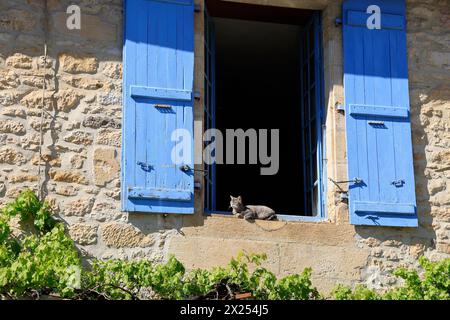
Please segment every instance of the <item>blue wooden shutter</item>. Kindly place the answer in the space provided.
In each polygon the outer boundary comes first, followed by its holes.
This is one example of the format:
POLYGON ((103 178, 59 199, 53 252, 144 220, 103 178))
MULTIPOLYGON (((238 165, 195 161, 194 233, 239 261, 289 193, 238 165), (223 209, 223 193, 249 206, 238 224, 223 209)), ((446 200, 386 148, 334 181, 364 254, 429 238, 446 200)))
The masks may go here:
POLYGON ((344 69, 344 80, 346 116, 347 150, 349 180, 354 180, 349 186, 350 224, 361 225, 398 226, 413 227, 418 225, 416 207, 411 130, 409 105, 405 5, 405 0, 345 0, 343 7, 344 69), (366 13, 369 5, 378 5, 381 10, 381 29, 367 29, 367 20, 371 14, 366 13))
MULTIPOLYGON (((177 143, 171 140, 172 132, 176 129, 187 129, 193 138, 193 102, 192 98, 194 65, 194 7, 193 0, 128 0, 125 6, 124 85, 124 116, 122 160, 122 206, 125 211, 153 212, 158 213, 194 213, 194 183, 192 170, 181 170, 181 165, 174 164, 171 158, 172 150, 177 143)), ((191 141, 191 153, 193 156, 193 142, 191 141)), ((191 159, 186 165, 193 167, 191 159)))

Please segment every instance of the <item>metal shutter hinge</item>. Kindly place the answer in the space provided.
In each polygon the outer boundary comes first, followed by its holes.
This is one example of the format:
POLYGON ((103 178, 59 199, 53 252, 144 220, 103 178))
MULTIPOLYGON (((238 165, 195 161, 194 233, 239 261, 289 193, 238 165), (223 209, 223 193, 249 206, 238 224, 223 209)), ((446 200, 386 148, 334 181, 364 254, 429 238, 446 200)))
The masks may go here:
POLYGON ((336 111, 345 112, 345 108, 344 105, 343 105, 339 103, 338 103, 335 105, 336 111))

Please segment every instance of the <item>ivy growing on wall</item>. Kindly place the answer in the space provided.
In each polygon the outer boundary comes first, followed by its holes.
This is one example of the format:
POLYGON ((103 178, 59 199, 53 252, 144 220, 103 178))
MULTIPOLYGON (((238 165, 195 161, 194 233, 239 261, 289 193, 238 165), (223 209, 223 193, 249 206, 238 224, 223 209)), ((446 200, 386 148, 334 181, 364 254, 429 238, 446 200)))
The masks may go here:
MULTIPOLYGON (((211 270, 197 269, 188 272, 180 261, 171 256, 166 263, 156 265, 146 260, 134 261, 112 260, 105 261, 95 260, 90 267, 82 267, 80 255, 74 243, 65 232, 64 225, 53 217, 49 205, 40 201, 31 190, 24 190, 18 198, 4 207, 0 213, 0 297, 12 299, 25 297, 38 298, 42 295, 54 295, 60 298, 79 299, 232 299, 243 297, 254 299, 322 299, 328 295, 320 294, 313 285, 311 279, 312 269, 306 269, 301 273, 279 278, 261 264, 267 257, 263 254, 240 254, 231 260, 227 266, 215 268, 211 270), (15 220, 22 227, 20 231, 10 227, 15 220)), ((343 286, 337 286, 331 294, 332 299, 366 300, 395 299, 450 299, 450 258, 436 263, 421 257, 420 262, 423 269, 422 275, 416 270, 398 269, 394 274, 404 280, 404 285, 381 293, 362 286, 353 289, 343 286)))

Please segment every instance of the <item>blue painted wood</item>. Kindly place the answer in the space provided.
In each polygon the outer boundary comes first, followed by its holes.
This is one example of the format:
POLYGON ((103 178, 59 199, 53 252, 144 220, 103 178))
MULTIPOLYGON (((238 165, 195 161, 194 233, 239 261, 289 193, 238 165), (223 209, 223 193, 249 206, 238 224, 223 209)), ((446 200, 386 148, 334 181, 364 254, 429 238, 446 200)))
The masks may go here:
POLYGON ((130 93, 133 98, 149 98, 167 100, 173 100, 192 101, 192 90, 181 90, 162 88, 157 88, 141 86, 135 86, 131 85, 130 88, 130 93))
POLYGON ((151 199, 158 200, 181 201, 191 201, 193 196, 192 192, 189 190, 185 191, 177 189, 169 190, 150 188, 130 188, 128 193, 128 197, 132 199, 151 199))
POLYGON ((348 167, 349 179, 360 178, 364 182, 349 185, 349 197, 350 223, 357 225, 399 226, 414 227, 418 225, 416 205, 409 103, 408 74, 405 23, 405 0, 345 0, 343 7, 344 78, 348 167), (369 5, 377 5, 381 8, 382 30, 369 30, 366 26, 366 20, 370 15, 365 13, 369 5), (395 183, 402 179, 403 183, 395 183))
POLYGON ((302 98, 300 102, 301 112, 301 120, 302 146, 302 161, 304 180, 304 203, 303 214, 321 217, 324 217, 323 182, 324 175, 322 162, 323 156, 322 135, 323 113, 322 68, 321 24, 319 12, 315 12, 302 31, 302 35, 300 40, 301 52, 301 93, 302 98))
MULTIPOLYGON (((209 129, 214 129, 216 126, 215 101, 215 45, 216 47, 215 38, 215 25, 206 8, 205 7, 204 18, 204 35, 205 68, 204 79, 205 83, 204 98, 204 125, 205 131, 209 129)), ((216 212, 216 164, 214 163, 209 165, 205 165, 205 169, 207 173, 205 176, 205 203, 204 201, 205 212, 216 212)))
POLYGON ((353 104, 348 106, 348 110, 351 116, 375 116, 386 117, 386 116, 398 118, 409 118, 409 110, 405 108, 380 106, 366 105, 355 105, 353 104))
POLYGON ((317 164, 317 180, 315 184, 318 190, 317 197, 318 206, 316 217, 318 219, 323 219, 326 215, 325 196, 326 192, 325 188, 326 174, 326 165, 324 165, 325 153, 325 139, 323 139, 325 131, 325 125, 324 127, 325 119, 324 112, 325 108, 324 101, 323 65, 323 54, 322 41, 323 37, 322 32, 322 20, 320 11, 316 11, 313 16, 314 22, 314 42, 315 58, 314 62, 315 66, 315 101, 317 134, 316 141, 316 158, 315 160, 317 164))
MULTIPOLYGON (((405 21, 404 16, 400 15, 385 14, 381 14, 381 29, 390 29, 405 30, 405 21)), ((349 11, 347 12, 348 16, 348 25, 353 26, 357 26, 366 28, 367 24, 367 20, 371 14, 365 12, 357 11, 349 11)))
MULTIPOLYGON (((125 2, 124 63, 124 106, 122 168, 122 208, 126 211, 190 214, 194 213, 194 188, 193 173, 183 172, 171 159, 172 151, 178 142, 171 140, 172 132, 177 129, 187 130, 193 139, 193 94, 194 52, 194 6, 192 0, 134 0, 125 2)), ((193 141, 191 140, 191 153, 193 156, 193 141)), ((193 165, 193 159, 184 164, 193 165)))
POLYGON ((369 202, 363 202, 355 201, 353 205, 356 213, 363 213, 361 214, 370 213, 376 213, 380 212, 387 213, 393 213, 404 214, 415 215, 415 205, 411 204, 407 204, 397 203, 394 207, 391 203, 369 202))

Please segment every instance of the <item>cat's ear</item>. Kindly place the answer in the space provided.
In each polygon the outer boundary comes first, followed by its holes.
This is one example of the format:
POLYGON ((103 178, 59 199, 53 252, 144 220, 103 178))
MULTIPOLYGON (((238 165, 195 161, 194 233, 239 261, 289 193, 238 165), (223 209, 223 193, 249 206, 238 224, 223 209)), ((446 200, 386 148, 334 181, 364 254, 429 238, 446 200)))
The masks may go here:
POLYGON ((238 200, 241 201, 242 201, 242 197, 240 196, 238 196, 238 200))
POLYGON ((231 194, 230 197, 231 201, 233 198, 233 196, 231 194))

